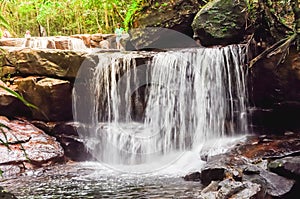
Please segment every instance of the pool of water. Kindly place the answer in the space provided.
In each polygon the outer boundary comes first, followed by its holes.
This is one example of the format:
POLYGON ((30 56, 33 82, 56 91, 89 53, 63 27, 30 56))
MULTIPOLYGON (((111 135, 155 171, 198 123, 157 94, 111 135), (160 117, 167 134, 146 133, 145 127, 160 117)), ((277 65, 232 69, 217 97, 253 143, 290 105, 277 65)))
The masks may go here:
POLYGON ((1 179, 1 185, 14 194, 19 198, 92 198, 196 198, 200 195, 201 185, 199 182, 188 182, 183 180, 180 176, 163 174, 144 174, 122 173, 109 169, 98 163, 90 162, 85 163, 70 163, 63 165, 58 165, 37 170, 32 171, 28 171, 21 177, 6 179, 1 179))
POLYGON ((0 179, 0 186, 11 192, 21 199, 42 198, 49 198, 53 199, 62 198, 70 198, 74 199, 81 198, 199 198, 203 186, 198 182, 190 182, 184 181, 182 177, 191 172, 201 170, 206 162, 201 160, 200 156, 209 156, 223 153, 233 147, 239 142, 245 140, 245 136, 238 137, 224 138, 207 141, 204 145, 200 146, 194 151, 187 151, 183 153, 176 153, 154 159, 146 164, 128 166, 107 164, 96 162, 75 162, 47 167, 34 170, 28 170, 20 176, 14 178, 0 179))

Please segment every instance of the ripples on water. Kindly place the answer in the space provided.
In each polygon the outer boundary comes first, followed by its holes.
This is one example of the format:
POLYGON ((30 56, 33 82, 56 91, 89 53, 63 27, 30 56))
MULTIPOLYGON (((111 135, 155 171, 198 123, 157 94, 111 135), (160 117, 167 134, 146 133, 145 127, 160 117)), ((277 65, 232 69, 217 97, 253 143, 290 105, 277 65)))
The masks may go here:
POLYGON ((200 182, 190 182, 184 181, 181 177, 191 171, 196 171, 201 169, 205 163, 200 160, 199 155, 214 155, 224 153, 241 141, 245 139, 245 135, 240 137, 224 138, 214 140, 201 147, 202 154, 192 151, 187 152, 179 159, 166 167, 161 167, 161 169, 149 170, 149 167, 156 168, 156 161, 147 164, 146 172, 142 174, 135 174, 132 172, 143 171, 136 169, 129 170, 126 167, 113 167, 111 164, 106 167, 102 164, 94 162, 76 163, 72 163, 37 169, 38 170, 27 171, 24 175, 9 179, 0 179, 0 185, 4 187, 9 191, 15 194, 19 199, 44 198, 70 198, 74 199, 81 198, 198 198, 202 188, 200 182), (127 173, 116 172, 122 169, 127 173))
POLYGON ((1 182, 1 186, 3 186, 9 191, 13 193, 19 198, 93 198, 195 198, 200 195, 201 187, 200 182, 187 182, 182 179, 183 178, 166 175, 143 175, 125 174, 117 173, 102 166, 98 163, 72 163, 72 164, 53 166, 32 172, 27 172, 24 176, 12 179, 8 179, 1 182))

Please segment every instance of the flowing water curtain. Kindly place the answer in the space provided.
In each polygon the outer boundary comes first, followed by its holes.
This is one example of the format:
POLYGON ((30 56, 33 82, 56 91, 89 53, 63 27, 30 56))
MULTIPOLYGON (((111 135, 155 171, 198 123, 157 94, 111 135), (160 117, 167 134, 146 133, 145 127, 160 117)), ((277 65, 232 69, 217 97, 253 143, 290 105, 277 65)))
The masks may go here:
POLYGON ((245 53, 239 46, 229 46, 229 47, 218 49, 199 49, 194 52, 174 52, 158 54, 154 59, 153 64, 152 81, 158 82, 158 86, 150 88, 150 94, 146 111, 146 124, 160 133, 153 143, 164 153, 177 149, 182 150, 192 148, 194 144, 200 143, 213 138, 217 138, 228 134, 247 133, 246 102, 246 91, 244 71, 242 69, 243 61, 242 54, 245 53))
POLYGON ((149 161, 155 157, 168 154, 177 151, 191 150, 209 140, 239 133, 247 133, 247 123, 246 110, 247 112, 246 77, 243 67, 245 50, 244 46, 235 45, 221 48, 183 50, 175 52, 165 52, 156 54, 150 64, 143 68, 135 64, 136 54, 111 54, 99 55, 98 65, 89 80, 89 95, 94 96, 89 103, 91 109, 89 113, 92 120, 92 128, 83 134, 87 147, 98 160, 108 163, 118 163, 135 164, 149 161), (140 122, 135 122, 130 115, 133 105, 131 98, 134 90, 145 83, 139 78, 141 69, 149 73, 145 78, 151 78, 145 82, 150 85, 144 121, 140 122))

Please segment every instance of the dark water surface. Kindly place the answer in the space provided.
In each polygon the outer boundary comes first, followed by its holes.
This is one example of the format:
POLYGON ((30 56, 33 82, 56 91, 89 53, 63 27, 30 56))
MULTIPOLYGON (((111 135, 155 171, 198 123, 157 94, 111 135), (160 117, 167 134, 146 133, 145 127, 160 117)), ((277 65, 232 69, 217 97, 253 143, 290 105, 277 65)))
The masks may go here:
POLYGON ((178 176, 151 174, 136 174, 120 173, 107 168, 98 163, 88 162, 90 163, 73 163, 44 168, 39 170, 29 171, 21 177, 1 180, 1 185, 14 194, 19 198, 103 198, 196 198, 200 195, 201 187, 200 182, 187 182, 178 176))

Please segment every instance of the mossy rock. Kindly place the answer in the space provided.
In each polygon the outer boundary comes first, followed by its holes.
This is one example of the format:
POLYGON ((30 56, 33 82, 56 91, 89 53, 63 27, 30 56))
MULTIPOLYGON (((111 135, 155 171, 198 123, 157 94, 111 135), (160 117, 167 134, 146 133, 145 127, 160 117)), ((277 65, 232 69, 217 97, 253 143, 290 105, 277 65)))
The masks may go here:
POLYGON ((201 44, 205 46, 218 45, 226 45, 240 42, 244 35, 246 22, 247 10, 247 4, 245 0, 214 0, 205 5, 197 14, 192 24, 193 29, 196 35, 200 38, 201 44))
POLYGON ((155 46, 162 46, 166 48, 172 48, 182 47, 183 42, 179 42, 181 37, 178 38, 179 33, 175 33, 175 31, 192 38, 193 34, 193 30, 191 25, 196 14, 200 9, 201 5, 197 0, 176 0, 172 1, 166 0, 159 0, 155 1, 150 1, 143 6, 133 17, 133 24, 130 33, 131 37, 130 41, 135 49, 146 48, 155 48, 155 46), (164 28, 173 30, 174 36, 170 30, 170 32, 159 28, 164 28), (173 37, 176 39, 169 39, 173 37))

